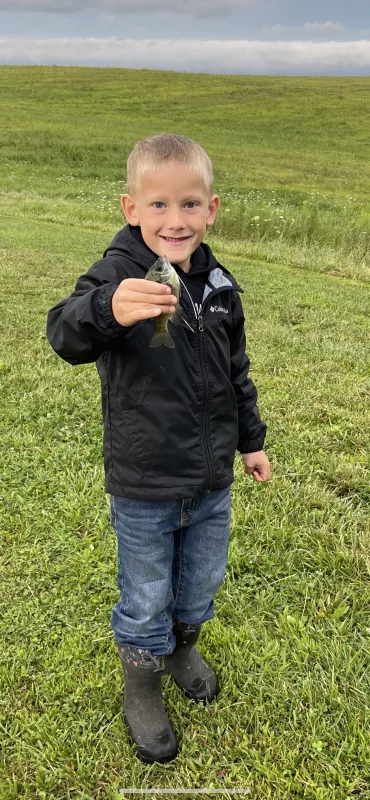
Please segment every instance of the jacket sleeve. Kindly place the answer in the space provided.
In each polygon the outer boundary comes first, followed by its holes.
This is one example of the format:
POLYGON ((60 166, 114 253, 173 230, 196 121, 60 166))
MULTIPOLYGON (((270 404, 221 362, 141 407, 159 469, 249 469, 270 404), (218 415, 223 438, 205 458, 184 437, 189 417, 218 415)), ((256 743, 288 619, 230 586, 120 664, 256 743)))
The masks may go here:
POLYGON ((257 389, 248 374, 250 365, 249 359, 245 351, 246 345, 244 326, 244 315, 240 297, 237 293, 233 306, 233 322, 230 340, 231 372, 231 378, 236 398, 238 409, 238 418, 239 424, 237 449, 242 453, 256 452, 263 449, 267 426, 261 419, 257 405, 257 389))
POLYGON ((87 363, 96 361, 104 351, 108 350, 112 341, 129 329, 119 324, 114 318, 111 307, 112 296, 123 278, 119 278, 116 266, 111 258, 103 258, 91 267, 88 272, 79 277, 75 289, 70 296, 56 304, 48 313, 46 331, 48 340, 57 354, 66 361, 73 365, 87 363))

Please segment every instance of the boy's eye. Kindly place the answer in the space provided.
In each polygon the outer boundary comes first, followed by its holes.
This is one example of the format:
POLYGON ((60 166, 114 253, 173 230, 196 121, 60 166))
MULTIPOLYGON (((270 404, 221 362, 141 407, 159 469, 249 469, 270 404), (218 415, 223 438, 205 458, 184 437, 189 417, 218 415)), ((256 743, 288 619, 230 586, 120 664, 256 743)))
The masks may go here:
MULTIPOLYGON (((185 206, 190 208, 194 208, 200 204, 195 201, 189 201, 184 204, 185 206)), ((156 201, 152 203, 153 207, 158 208, 163 208, 165 205, 165 203, 161 201, 156 201)))

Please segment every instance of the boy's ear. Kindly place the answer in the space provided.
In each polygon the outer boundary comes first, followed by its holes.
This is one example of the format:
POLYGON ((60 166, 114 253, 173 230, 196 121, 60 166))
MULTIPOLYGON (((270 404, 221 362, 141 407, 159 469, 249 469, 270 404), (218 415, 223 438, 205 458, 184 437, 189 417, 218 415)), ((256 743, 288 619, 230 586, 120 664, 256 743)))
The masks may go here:
POLYGON ((139 225, 139 218, 138 213, 134 199, 128 194, 121 194, 120 197, 121 206, 124 214, 128 223, 134 226, 139 225))
POLYGON ((219 206, 219 195, 214 195, 209 198, 208 204, 207 221, 207 225, 212 225, 215 220, 219 206))

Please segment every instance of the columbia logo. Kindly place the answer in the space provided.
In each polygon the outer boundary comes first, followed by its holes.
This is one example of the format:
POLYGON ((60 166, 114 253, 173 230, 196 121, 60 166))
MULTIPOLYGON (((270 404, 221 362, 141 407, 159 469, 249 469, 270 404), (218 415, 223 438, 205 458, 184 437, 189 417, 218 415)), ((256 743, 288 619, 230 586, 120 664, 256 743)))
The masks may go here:
POLYGON ((228 309, 225 308, 220 306, 211 306, 210 309, 211 312, 223 312, 227 314, 228 313, 228 309))

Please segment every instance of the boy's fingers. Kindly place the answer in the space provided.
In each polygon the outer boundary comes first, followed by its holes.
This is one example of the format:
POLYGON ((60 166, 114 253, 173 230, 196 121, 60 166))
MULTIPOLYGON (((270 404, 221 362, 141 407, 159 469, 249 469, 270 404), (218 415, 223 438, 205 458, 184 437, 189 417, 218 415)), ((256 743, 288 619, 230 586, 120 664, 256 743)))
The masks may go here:
POLYGON ((142 320, 157 316, 161 313, 172 313, 171 308, 166 307, 156 306, 152 305, 145 307, 132 311, 130 315, 132 319, 132 324, 136 321, 142 320))
POLYGON ((131 316, 137 321, 139 320, 146 319, 151 318, 149 317, 159 316, 160 312, 160 308, 158 308, 151 306, 150 307, 138 309, 137 311, 132 312, 131 316))
POLYGON ((170 287, 166 284, 161 284, 156 282, 150 281, 143 279, 125 279, 124 283, 126 288, 134 292, 152 294, 169 294, 171 291, 170 287))
POLYGON ((172 305, 177 302, 177 298, 172 294, 158 296, 158 293, 155 295, 148 294, 143 292, 129 291, 129 293, 127 296, 127 302, 133 303, 148 304, 166 304, 172 305))
POLYGON ((249 466, 246 464, 244 464, 244 470, 246 474, 252 474, 254 468, 253 466, 249 466))
POLYGON ((265 467, 264 467, 257 470, 256 468, 253 472, 253 475, 256 481, 264 482, 270 480, 270 471, 265 467))
POLYGON ((260 482, 265 480, 264 479, 263 474, 259 473, 257 470, 254 470, 253 473, 252 473, 255 480, 260 482))

